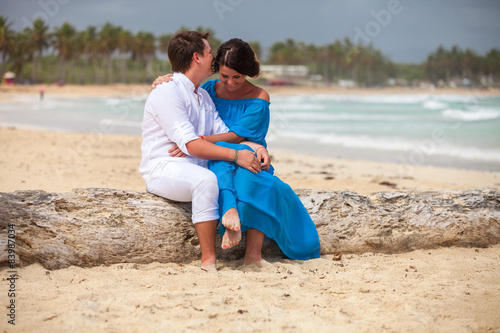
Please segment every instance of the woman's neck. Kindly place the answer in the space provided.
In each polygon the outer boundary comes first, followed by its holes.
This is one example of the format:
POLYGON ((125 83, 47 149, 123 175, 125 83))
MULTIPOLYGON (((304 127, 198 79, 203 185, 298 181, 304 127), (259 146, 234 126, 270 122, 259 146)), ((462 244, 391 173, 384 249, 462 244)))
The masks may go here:
POLYGON ((249 94, 251 91, 253 87, 253 85, 249 82, 245 80, 244 84, 238 89, 234 91, 230 91, 226 89, 225 85, 221 82, 219 82, 215 86, 216 93, 217 97, 230 100, 239 99, 244 99, 248 98, 249 94))

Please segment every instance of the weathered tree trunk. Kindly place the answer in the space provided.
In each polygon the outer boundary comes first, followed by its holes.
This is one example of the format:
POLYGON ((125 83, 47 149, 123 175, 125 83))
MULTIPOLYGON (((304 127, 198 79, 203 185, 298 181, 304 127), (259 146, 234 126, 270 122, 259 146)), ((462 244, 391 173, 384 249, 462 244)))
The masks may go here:
MULTIPOLYGON (((177 203, 146 193, 108 189, 92 188, 88 189, 77 189, 67 193, 47 193, 43 191, 18 191, 11 193, 0 193, 0 265, 5 266, 8 262, 8 235, 15 235, 16 266, 39 263, 48 269, 57 269, 75 265, 85 267, 117 263, 186 262, 199 258, 200 254, 198 241, 191 219, 190 203, 177 203)), ((316 224, 322 247, 321 254, 376 252, 392 253, 442 246, 462 246, 485 247, 500 242, 500 192, 491 190, 408 192, 383 192, 362 196, 352 192, 338 191, 298 190, 298 194, 316 224)), ((236 248, 226 251, 218 250, 219 260, 242 258, 244 250, 244 240, 236 248)), ((266 240, 263 250, 265 256, 283 256, 274 242, 266 240)))

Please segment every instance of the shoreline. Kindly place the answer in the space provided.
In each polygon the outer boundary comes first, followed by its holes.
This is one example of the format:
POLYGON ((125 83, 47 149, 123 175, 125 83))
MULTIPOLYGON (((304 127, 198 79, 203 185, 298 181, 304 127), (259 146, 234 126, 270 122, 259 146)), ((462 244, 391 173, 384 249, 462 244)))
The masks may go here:
MULTIPOLYGON (((400 164, 409 163, 419 167, 449 168, 462 170, 496 172, 500 172, 500 166, 494 160, 467 158, 473 156, 469 151, 467 157, 461 157, 460 153, 454 155, 434 153, 430 154, 426 151, 422 151, 418 141, 408 141, 405 145, 415 145, 411 150, 406 149, 378 149, 377 151, 364 147, 351 148, 340 143, 336 145, 317 143, 312 146, 307 143, 293 138, 274 142, 268 140, 269 148, 281 152, 292 153, 296 151, 302 151, 314 156, 320 156, 350 160, 400 164)), ((139 104, 143 103, 150 91, 150 86, 143 84, 110 84, 108 85, 66 85, 62 86, 52 85, 0 85, 0 102, 13 103, 7 109, 15 109, 23 105, 55 103, 53 99, 71 99, 100 98, 110 99, 110 103, 114 103, 121 98, 139 104), (46 103, 39 102, 39 87, 44 87, 46 103)), ((102 128, 101 124, 92 120, 76 121, 61 113, 61 117, 55 125, 51 126, 50 117, 42 119, 36 112, 29 113, 16 120, 15 113, 6 111, 3 123, 0 120, 0 126, 50 131, 83 133, 88 132, 111 132, 108 125, 114 126, 113 134, 140 135, 140 127, 139 118, 135 116, 132 121, 136 123, 133 132, 129 124, 122 124, 121 118, 127 110, 116 106, 116 112, 106 116, 106 128, 102 128), (34 124, 26 124, 22 122, 30 122, 34 124), (68 129, 61 128, 69 125, 68 129), (61 127, 60 131, 55 126, 61 127), (21 119, 30 119, 25 121, 21 119)), ((352 88, 330 87, 292 86, 271 86, 266 88, 271 95, 276 97, 285 96, 314 94, 318 95, 343 96, 355 95, 359 96, 378 95, 392 96, 429 95, 496 96, 500 96, 500 89, 478 90, 459 88, 454 89, 448 88, 432 89, 391 87, 385 88, 352 88)))
MULTIPOLYGON (((36 189, 59 192, 81 187, 103 187, 139 191, 145 191, 144 181, 138 171, 141 158, 140 145, 143 139, 139 136, 95 133, 79 133, 5 127, 0 126, 0 139, 3 156, 0 166, 0 172, 3 176, 0 188, 2 192, 36 189)), ((345 190, 365 194, 382 191, 491 189, 500 191, 500 172, 417 166, 408 166, 400 164, 325 157, 271 150, 272 162, 277 176, 293 188, 308 188, 330 190, 345 190)))
MULTIPOLYGON (((43 88, 46 95, 58 97, 120 97, 143 96, 149 94, 151 89, 149 84, 117 84, 95 85, 69 85, 59 86, 52 84, 16 85, 10 85, 0 84, 0 101, 5 101, 12 100, 13 95, 25 95, 38 97, 40 88, 43 88)), ((335 86, 330 87, 322 86, 262 86, 271 96, 284 96, 308 94, 353 95, 377 95, 381 94, 386 95, 402 94, 415 95, 460 95, 483 96, 500 96, 500 88, 478 89, 456 88, 437 88, 433 89, 417 88, 395 87, 373 88, 346 88, 335 86)))

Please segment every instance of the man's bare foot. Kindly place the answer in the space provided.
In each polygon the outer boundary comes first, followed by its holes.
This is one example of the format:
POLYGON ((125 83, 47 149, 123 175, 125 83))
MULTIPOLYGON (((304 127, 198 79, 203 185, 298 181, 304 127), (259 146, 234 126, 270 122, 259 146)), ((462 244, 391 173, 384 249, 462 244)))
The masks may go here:
MULTIPOLYGON (((221 222, 227 229, 237 231, 241 229, 241 224, 238 213, 237 209, 233 208, 229 208, 231 209, 227 210, 223 217, 221 222)), ((241 237, 241 232, 240 234, 240 239, 241 237)))
POLYGON ((260 257, 258 258, 249 258, 245 257, 244 261, 244 265, 249 265, 256 264, 254 265, 260 266, 261 264, 265 265, 265 263, 269 263, 260 257))
POLYGON ((202 263, 201 268, 203 270, 207 272, 215 272, 217 271, 216 264, 206 264, 206 265, 202 263))
POLYGON ((211 258, 210 258, 201 262, 201 269, 208 272, 215 271, 217 271, 216 264, 216 260, 211 258))
POLYGON ((240 242, 241 238, 242 235, 241 230, 234 230, 226 229, 222 240, 221 246, 223 249, 227 249, 231 248, 235 246, 240 242))
MULTIPOLYGON (((255 263, 257 264, 261 262, 266 262, 266 261, 262 259, 260 248, 257 249, 259 250, 254 252, 252 248, 247 248, 245 254, 244 261, 244 265, 250 265, 255 263)), ((247 230, 247 243, 249 234, 247 230)))
POLYGON ((262 260, 247 262, 245 259, 243 269, 246 271, 260 272, 260 271, 274 267, 274 265, 270 263, 263 259, 260 259, 262 260))

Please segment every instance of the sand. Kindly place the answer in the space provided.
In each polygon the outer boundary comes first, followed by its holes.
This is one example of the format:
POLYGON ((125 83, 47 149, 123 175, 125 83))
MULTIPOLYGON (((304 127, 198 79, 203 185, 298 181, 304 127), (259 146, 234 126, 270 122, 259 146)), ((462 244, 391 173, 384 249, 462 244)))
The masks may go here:
POLYGON ((233 263, 219 263, 219 271, 211 274, 200 271, 197 262, 185 265, 152 263, 148 265, 119 264, 108 267, 83 268, 75 267, 50 272, 37 264, 19 270, 19 306, 16 324, 19 331, 58 332, 323 332, 498 332, 500 325, 498 310, 500 299, 499 258, 500 246, 487 249, 448 248, 436 250, 420 250, 405 254, 389 255, 367 253, 362 255, 344 255, 342 261, 333 261, 331 255, 305 262, 283 260, 270 262, 269 266, 259 271, 233 263))
MULTIPOLYGON (((343 254, 340 262, 331 256, 305 262, 268 258, 269 264, 263 268, 243 266, 241 262, 219 262, 216 274, 200 271, 198 260, 185 265, 152 263, 148 265, 121 264, 89 268, 73 267, 50 272, 39 265, 16 267, 16 326, 8 324, 8 268, 0 269, 3 288, 0 292, 0 303, 5 312, 0 316, 0 329, 7 332, 138 332, 191 332, 195 331, 226 332, 500 332, 500 244, 486 249, 462 248, 443 248, 398 254, 343 254)), ((61 192, 80 187, 103 187, 144 191, 144 183, 138 171, 141 138, 128 136, 68 133, 0 127, 1 157, 0 162, 0 192, 33 189, 61 192)), ((294 188, 311 188, 354 191, 362 194, 390 190, 425 190, 489 188, 500 190, 500 173, 421 167, 408 168, 393 164, 326 158, 272 151, 273 162, 278 176, 294 188)), ((65 87, 58 92, 65 96, 112 94, 101 87, 65 87)), ((113 94, 126 94, 147 89, 143 86, 133 87, 122 86, 121 90, 113 89, 113 94)), ((11 94, 24 92, 1 88, 0 101, 8 99, 11 94)))
MULTIPOLYGON (((22 190, 69 191, 74 188, 83 187, 104 187, 140 191, 145 191, 144 181, 138 171, 141 157, 140 145, 142 141, 141 137, 116 135, 55 132, 4 127, 0 127, 0 152, 2 156, 0 163, 0 172, 2 179, 0 183, 0 191, 7 192, 22 190)), ((354 191, 361 194, 391 190, 435 190, 500 189, 500 173, 496 172, 477 171, 392 164, 343 159, 325 158, 302 154, 270 151, 277 176, 294 188, 307 188, 354 191)))

